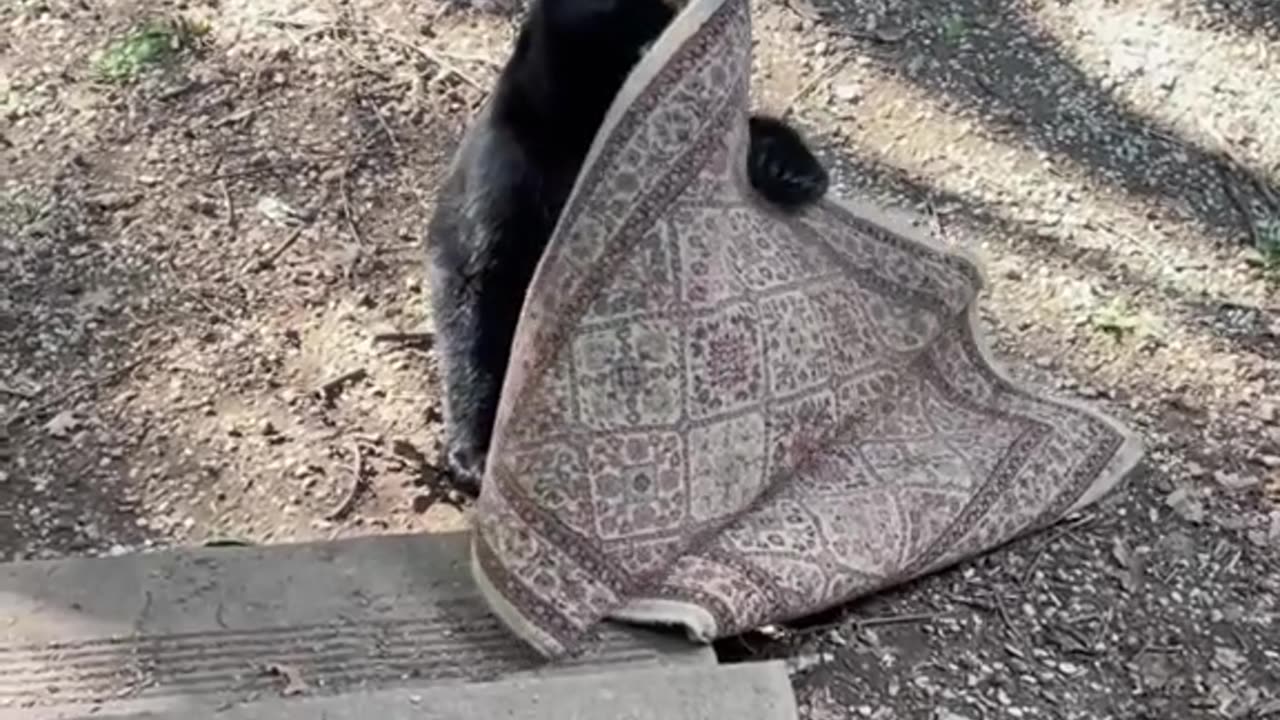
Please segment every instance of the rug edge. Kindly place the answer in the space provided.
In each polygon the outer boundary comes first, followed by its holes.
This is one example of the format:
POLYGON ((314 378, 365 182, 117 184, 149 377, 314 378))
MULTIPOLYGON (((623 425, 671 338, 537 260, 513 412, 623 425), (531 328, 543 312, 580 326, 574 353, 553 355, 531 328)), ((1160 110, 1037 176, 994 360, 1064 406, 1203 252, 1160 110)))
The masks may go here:
POLYGON ((678 627, 683 629, 690 641, 701 644, 710 644, 718 635, 719 626, 713 615, 704 608, 696 604, 677 600, 649 598, 633 598, 622 608, 609 614, 609 618, 617 621, 644 626, 659 626, 678 627))
POLYGON ((481 561, 477 546, 481 539, 478 535, 478 528, 473 528, 469 552, 470 571, 479 592, 489 609, 508 630, 543 656, 549 658, 565 656, 570 650, 539 626, 530 620, 509 602, 506 597, 491 580, 481 561))
MULTIPOLYGON (((1078 412, 1104 425, 1121 439, 1121 444, 1098 477, 1081 494, 1066 511, 1067 515, 1076 513, 1100 500, 1124 481, 1138 468, 1147 453, 1142 436, 1120 420, 1084 401, 1057 396, 1045 388, 1022 382, 1011 376, 1005 365, 996 355, 980 322, 978 298, 976 294, 965 310, 965 323, 980 357, 989 372, 1005 383, 1043 402, 1078 412)), ((828 196, 826 201, 848 213, 877 225, 905 239, 931 251, 957 258, 971 266, 979 278, 980 289, 989 285, 985 265, 973 251, 957 245, 950 245, 922 230, 927 219, 921 213, 877 202, 869 197, 828 196)))

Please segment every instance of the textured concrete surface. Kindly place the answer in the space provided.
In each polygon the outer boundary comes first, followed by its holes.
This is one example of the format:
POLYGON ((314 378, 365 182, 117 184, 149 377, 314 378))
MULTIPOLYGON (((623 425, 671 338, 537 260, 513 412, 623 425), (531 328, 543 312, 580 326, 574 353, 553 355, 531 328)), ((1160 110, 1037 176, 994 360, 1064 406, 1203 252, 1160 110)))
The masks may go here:
POLYGON ((412 686, 418 688, 566 672, 600 671, 603 666, 715 665, 711 651, 676 637, 617 627, 603 630, 598 645, 586 657, 550 668, 502 629, 477 596, 467 569, 467 539, 461 534, 370 538, 326 543, 245 548, 194 549, 119 557, 0 565, 0 720, 47 720, 87 716, 108 717, 172 707, 231 707, 252 699, 282 695, 332 695, 352 691, 412 686))
POLYGON ((706 720, 795 720, 797 716, 788 677, 781 663, 758 663, 741 665, 615 670, 604 674, 548 677, 419 690, 411 688, 292 700, 274 698, 202 713, 179 707, 131 716, 127 720, 349 720, 376 718, 380 720, 706 720))

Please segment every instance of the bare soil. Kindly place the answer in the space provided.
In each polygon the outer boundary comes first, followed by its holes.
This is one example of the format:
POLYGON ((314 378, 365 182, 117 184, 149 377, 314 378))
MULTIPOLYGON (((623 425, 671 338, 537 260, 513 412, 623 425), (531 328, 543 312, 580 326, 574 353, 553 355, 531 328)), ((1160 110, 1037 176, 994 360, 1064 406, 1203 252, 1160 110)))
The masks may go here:
MULTIPOLYGON (((1085 515, 971 563, 801 627, 778 628, 725 645, 726 655, 789 657, 806 718, 1280 718, 1280 272, 1280 154, 1280 6, 1271 0, 757 0, 757 102, 800 123, 833 164, 841 193, 865 193, 928 213, 948 240, 981 255, 991 282, 983 307, 993 338, 1016 374, 1100 405, 1142 430, 1150 449, 1146 472, 1085 515)), ((509 46, 515 20, 434 0, 222 2, 18 0, 0 6, 0 559, 61 557, 229 539, 266 542, 465 527, 434 473, 441 419, 422 277, 421 237, 441 168, 509 46), (198 28, 160 62, 122 80, 103 77, 104 56, 142 22, 179 16, 198 28)))

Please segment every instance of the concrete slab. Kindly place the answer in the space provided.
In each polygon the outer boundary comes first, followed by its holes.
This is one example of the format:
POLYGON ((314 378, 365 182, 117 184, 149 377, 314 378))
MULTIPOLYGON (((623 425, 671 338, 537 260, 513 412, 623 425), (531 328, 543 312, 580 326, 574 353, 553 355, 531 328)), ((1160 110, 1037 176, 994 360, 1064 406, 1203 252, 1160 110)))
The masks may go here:
POLYGON ((368 538, 322 543, 245 548, 193 549, 118 557, 0 565, 0 720, 46 720, 91 714, 99 718, 181 705, 221 706, 280 692, 293 674, 313 692, 334 693, 411 684, 416 687, 484 681, 530 674, 580 672, 608 666, 669 664, 714 665, 712 652, 675 637, 622 627, 606 628, 592 654, 552 668, 511 637, 486 610, 470 579, 465 534, 368 538))
POLYGON ((555 720, 750 720, 796 720, 797 714, 787 674, 781 663, 755 663, 740 665, 648 669, 604 674, 551 677, 466 685, 452 688, 401 689, 347 694, 334 697, 264 700, 214 711, 178 707, 131 716, 126 720, 359 720, 370 717, 382 720, 555 720))

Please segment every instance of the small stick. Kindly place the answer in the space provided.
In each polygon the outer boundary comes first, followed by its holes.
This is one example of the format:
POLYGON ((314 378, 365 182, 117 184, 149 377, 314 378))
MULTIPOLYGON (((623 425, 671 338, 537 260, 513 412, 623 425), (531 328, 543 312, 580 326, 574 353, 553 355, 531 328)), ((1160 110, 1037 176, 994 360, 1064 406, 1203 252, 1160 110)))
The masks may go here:
POLYGON ((1020 630, 1012 623, 1001 595, 997 593, 992 595, 996 601, 996 607, 1002 622, 1017 641, 1021 643, 1025 641, 1020 630))
POLYGON ((260 259, 252 259, 244 264, 241 270, 242 273, 264 270, 273 266, 276 261, 296 243, 304 231, 305 227, 297 227, 288 238, 270 253, 267 257, 260 259))
POLYGON ((1263 243, 1252 212, 1239 194, 1231 175, 1225 164, 1219 164, 1219 172, 1223 186, 1229 199, 1243 217, 1254 247, 1261 248, 1263 243))
POLYGON ((402 148, 395 134, 390 127, 383 114, 378 107, 376 102, 370 101, 366 101, 383 131, 387 136, 397 154, 402 154, 402 148))
POLYGON ((1033 573, 1047 548, 1054 543, 1094 520, 1095 516, 1087 515, 1070 523, 1040 545, 1020 581, 1020 585, 1025 586, 1029 583, 1033 573))
POLYGON ((348 489, 347 493, 334 509, 323 517, 329 521, 340 521, 351 513, 365 484, 363 474, 363 454, 359 443, 352 441, 350 446, 354 459, 354 466, 352 470, 353 480, 348 489))
POLYGON ((42 414, 50 409, 84 391, 93 387, 110 383, 130 373, 144 363, 147 359, 143 358, 131 362, 122 367, 108 373, 100 378, 91 379, 76 385, 63 392, 58 394, 42 404, 25 412, 19 412, 9 417, 4 423, 5 427, 17 424, 29 418, 42 414))
POLYGON ((4 385, 0 385, 0 394, 8 395, 14 397, 26 400, 32 400, 37 396, 34 394, 4 385))
POLYGON ((485 90, 486 86, 473 76, 446 60, 442 53, 434 49, 422 48, 394 34, 371 28, 359 28, 366 32, 382 37, 420 55, 440 68, 447 73, 455 76, 479 90, 485 90))
POLYGON ((893 616, 883 616, 864 619, 854 619, 855 627, 862 628, 884 626, 888 625, 929 622, 938 618, 940 613, 924 613, 922 614, 908 614, 893 616))
POLYGON ((213 401, 207 398, 201 400, 176 406, 171 411, 175 413, 181 413, 199 409, 212 405, 213 401))
POLYGON ((834 29, 835 34, 857 40, 866 41, 884 45, 892 45, 903 41, 908 35, 907 30, 889 30, 876 32, 872 32, 849 29, 834 29))
POLYGON ((836 628, 851 622, 856 629, 860 629, 893 625, 925 622, 929 622, 940 617, 942 613, 922 613, 920 614, 911 614, 880 616, 862 619, 847 616, 831 622, 803 628, 799 632, 805 635, 810 635, 836 628))
POLYGON ((364 240, 357 227, 354 220, 354 216, 347 186, 346 175, 345 173, 340 181, 343 206, 343 212, 345 221, 354 240, 359 245, 365 245, 364 240))
MULTIPOLYGON (((482 90, 486 87, 475 78, 445 59, 446 55, 438 50, 422 48, 388 31, 373 27, 329 22, 313 24, 280 18, 265 18, 264 21, 279 26, 308 30, 307 35, 329 32, 363 33, 376 36, 394 43, 423 57, 436 65, 446 72, 454 75, 477 88, 482 90)), ((352 58, 353 62, 376 74, 387 74, 368 66, 356 58, 352 58)), ((349 51, 339 43, 345 53, 350 55, 349 51)))
POLYGON ((1115 608, 1113 607, 1108 609, 1097 630, 1089 642, 1089 649, 1092 650, 1098 646, 1109 628, 1115 616, 1115 608))
POLYGON ((815 22, 819 22, 823 20, 823 13, 806 0, 786 0, 784 3, 787 8, 800 17, 815 22))
POLYGON ((819 72, 797 91, 787 102, 783 110, 782 118, 785 119, 791 116, 797 103, 806 97, 822 82, 833 76, 848 64, 849 58, 845 56, 830 65, 819 72))
POLYGON ((996 608, 991 604, 979 599, 966 596, 954 595, 950 598, 956 602, 979 610, 985 612, 993 612, 996 608))
POLYGON ((238 222, 232 199, 230 195, 229 189, 225 178, 219 180, 219 184, 225 207, 227 224, 233 235, 238 232, 238 222))
POLYGON ((373 337, 373 342, 378 343, 397 343, 415 345, 430 346, 434 340, 434 334, 427 332, 391 332, 378 334, 373 337))
POLYGON ((335 393, 344 385, 351 382, 355 382, 366 378, 368 375, 366 368, 359 368, 343 374, 323 383, 320 388, 320 394, 326 398, 330 397, 335 393))

